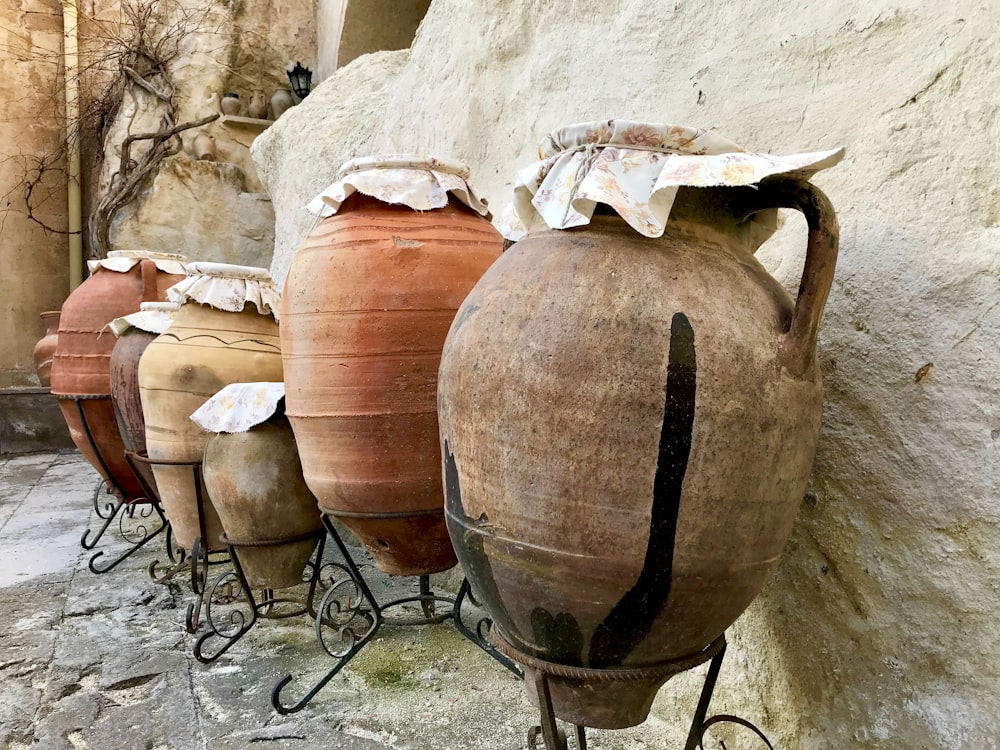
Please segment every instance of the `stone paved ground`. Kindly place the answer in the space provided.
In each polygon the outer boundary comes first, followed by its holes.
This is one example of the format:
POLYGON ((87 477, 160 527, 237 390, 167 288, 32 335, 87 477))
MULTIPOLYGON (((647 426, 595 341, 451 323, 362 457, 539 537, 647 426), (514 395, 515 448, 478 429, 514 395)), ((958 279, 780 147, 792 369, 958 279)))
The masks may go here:
MULTIPOLYGON (((262 621, 212 665, 201 664, 191 654, 196 637, 181 627, 191 591, 183 576, 164 586, 153 583, 144 569, 155 559, 165 559, 162 535, 110 573, 95 576, 86 565, 93 553, 80 549, 81 532, 98 521, 91 502, 97 475, 76 452, 0 456, 0 749, 92 750, 228 750, 247 747, 355 750, 476 748, 512 750, 526 747, 526 729, 539 720, 515 678, 459 635, 451 624, 386 629, 300 713, 282 717, 270 707, 271 688, 284 673, 297 676, 287 690, 290 698, 315 682, 332 664, 316 642, 312 622, 304 618, 262 621)), ((597 750, 681 747, 678 735, 663 723, 652 719, 631 731, 589 733, 589 746, 597 750)), ((413 579, 391 579, 373 573, 369 583, 381 601, 416 592, 413 579)), ((436 590, 456 586, 455 573, 432 580, 436 590)), ((122 550, 125 542, 107 537, 97 549, 122 550)))

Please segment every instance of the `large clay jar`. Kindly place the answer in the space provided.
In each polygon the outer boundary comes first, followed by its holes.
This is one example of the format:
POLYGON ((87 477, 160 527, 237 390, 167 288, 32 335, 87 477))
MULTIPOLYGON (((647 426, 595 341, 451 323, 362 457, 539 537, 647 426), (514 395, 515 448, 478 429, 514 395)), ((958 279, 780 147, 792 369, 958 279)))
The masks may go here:
MULTIPOLYGON (((140 311, 111 322, 109 327, 118 338, 110 356, 111 395, 120 432, 126 449, 139 454, 146 454, 145 425, 139 392, 138 371, 139 361, 144 351, 155 338, 169 328, 172 314, 180 305, 170 302, 145 302, 140 305, 140 311)), ((149 464, 135 461, 132 466, 150 488, 155 491, 155 479, 149 464)))
POLYGON ((45 335, 36 343, 33 352, 33 358, 40 383, 45 387, 49 387, 51 383, 51 372, 53 356, 57 346, 60 311, 47 311, 40 314, 46 329, 45 335))
POLYGON ((841 151, 781 158, 734 153, 718 136, 684 128, 608 121, 563 129, 542 146, 542 163, 519 173, 529 182, 515 190, 515 205, 529 226, 544 219, 559 228, 531 231, 494 264, 462 304, 444 347, 439 378, 439 405, 449 528, 464 569, 493 619, 498 646, 526 667, 526 686, 534 703, 535 669, 548 672, 555 715, 576 724, 616 729, 643 722, 657 690, 670 675, 697 663, 757 594, 774 569, 801 502, 817 443, 823 397, 814 346, 837 255, 837 219, 824 196, 801 177, 780 177, 780 172, 835 164, 841 151), (808 255, 797 303, 753 257, 778 206, 801 209, 809 223, 808 255), (686 181, 722 185, 763 174, 754 187, 678 187, 686 181), (623 215, 597 210, 594 204, 612 204, 623 215), (559 195, 552 182, 574 188, 559 195), (606 670, 595 680, 585 669, 606 670))
POLYGON ((277 321, 272 315, 279 299, 266 269, 211 263, 188 264, 189 278, 170 290, 170 300, 181 303, 168 330, 148 345, 140 360, 138 374, 141 402, 146 428, 146 445, 163 508, 171 523, 177 545, 190 549, 200 536, 202 546, 212 550, 225 548, 219 540, 223 528, 207 494, 203 491, 204 537, 199 522, 198 495, 191 466, 157 465, 156 461, 201 462, 209 434, 191 420, 189 416, 225 385, 236 382, 281 381, 282 373, 277 321))
POLYGON ((304 568, 315 546, 322 524, 317 502, 305 483, 293 433, 284 412, 282 383, 252 383, 227 386, 191 417, 212 434, 206 445, 203 468, 205 485, 221 520, 228 542, 235 547, 240 565, 251 587, 273 589, 289 587, 302 582, 304 568))
POLYGON ((125 458, 125 447, 117 424, 110 388, 110 357, 117 339, 106 327, 114 319, 139 311, 140 302, 164 300, 167 287, 184 278, 183 256, 133 251, 114 251, 105 259, 90 262, 91 276, 69 295, 61 310, 58 343, 53 360, 51 391, 57 398, 75 445, 109 484, 110 489, 128 500, 142 498, 145 494, 125 458))
POLYGON ((365 545, 381 569, 389 574, 420 575, 448 569, 457 562, 444 525, 439 445, 437 440, 436 381, 441 348, 457 307, 487 267, 502 253, 502 238, 485 217, 487 207, 469 190, 466 167, 420 156, 359 159, 342 166, 341 179, 309 206, 325 218, 311 232, 294 258, 284 286, 281 330, 287 409, 299 447, 305 479, 322 506, 347 526, 365 545))

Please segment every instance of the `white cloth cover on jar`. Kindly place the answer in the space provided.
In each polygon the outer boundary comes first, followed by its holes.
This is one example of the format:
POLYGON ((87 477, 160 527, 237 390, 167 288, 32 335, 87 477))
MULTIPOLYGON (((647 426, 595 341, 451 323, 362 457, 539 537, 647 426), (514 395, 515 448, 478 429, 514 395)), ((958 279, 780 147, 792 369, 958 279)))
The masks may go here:
POLYGON ((215 433, 242 433, 265 421, 275 414, 285 394, 284 382, 255 382, 253 383, 236 383, 225 386, 189 417, 204 430, 215 433))
POLYGON ((167 296, 170 301, 183 304, 190 300, 229 312, 242 312, 247 302, 253 303, 259 314, 272 316, 277 322, 280 308, 280 294, 268 270, 264 268, 205 262, 194 262, 186 265, 188 277, 167 290, 167 296))
MULTIPOLYGON (((783 156, 748 152, 714 131, 660 123, 646 123, 613 119, 570 125, 550 133, 539 145, 539 161, 517 172, 512 203, 501 214, 500 231, 508 240, 520 240, 528 231, 545 228, 564 229, 588 224, 598 203, 609 205, 635 230, 646 237, 662 237, 678 188, 682 187, 750 186, 776 174, 792 174, 808 178, 815 172, 833 166, 844 157, 844 148, 783 156)), ((777 227, 777 209, 758 213, 752 218, 770 235, 777 227)))
POLYGON ((306 205, 307 210, 321 218, 334 215, 346 199, 356 191, 388 204, 401 204, 415 210, 430 210, 448 205, 449 194, 484 217, 489 213, 485 199, 478 197, 468 181, 470 172, 467 166, 459 162, 431 156, 408 154, 370 156, 351 160, 343 164, 338 172, 338 179, 306 205))
POLYGON ((132 327, 149 333, 162 334, 168 329, 172 321, 172 312, 181 307, 177 303, 167 302, 142 302, 140 306, 140 311, 113 320, 107 326, 119 338, 132 327))
POLYGON ((88 269, 91 274, 95 273, 98 268, 102 268, 121 273, 127 272, 141 261, 146 259, 154 261, 157 269, 165 273, 177 275, 185 274, 185 263, 187 259, 184 255, 147 251, 126 250, 128 251, 110 251, 105 259, 88 260, 88 269))

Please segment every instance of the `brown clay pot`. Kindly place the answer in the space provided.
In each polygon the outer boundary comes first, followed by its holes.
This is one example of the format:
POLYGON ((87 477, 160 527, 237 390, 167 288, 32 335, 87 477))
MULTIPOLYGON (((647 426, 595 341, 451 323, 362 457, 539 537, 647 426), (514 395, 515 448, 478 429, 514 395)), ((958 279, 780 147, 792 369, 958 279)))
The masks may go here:
POLYGON ((305 483, 293 433, 284 414, 277 415, 243 433, 220 433, 210 436, 205 449, 203 470, 205 484, 229 541, 235 545, 240 564, 252 587, 277 589, 301 584, 304 568, 316 544, 315 538, 270 546, 253 546, 261 543, 288 539, 318 531, 323 527, 317 502, 305 483))
POLYGON ((306 481, 324 509, 329 510, 363 542, 382 571, 393 574, 418 575, 449 569, 456 561, 444 524, 436 403, 437 368, 444 339, 459 304, 483 272, 502 252, 502 238, 489 222, 464 206, 452 205, 424 212, 382 203, 356 192, 341 207, 339 213, 320 222, 295 256, 284 286, 281 319, 287 414, 295 432, 306 481))
MULTIPOLYGON (((493 265, 463 303, 445 345, 439 377, 439 412, 449 526, 460 560, 499 635, 517 653, 573 668, 653 668, 703 652, 743 612, 773 572, 802 498, 817 444, 823 392, 815 356, 816 335, 837 255, 837 221, 825 197, 807 182, 777 179, 761 183, 758 190, 681 188, 663 238, 643 238, 616 216, 595 216, 588 227, 531 233, 493 265), (808 258, 797 305, 756 260, 746 214, 776 206, 802 209, 810 224, 808 258)), ((617 729, 642 722, 669 669, 654 677, 625 682, 551 678, 555 715, 576 724, 617 729)), ((532 695, 532 667, 524 680, 532 695)))
POLYGON ((75 445, 112 488, 122 492, 126 500, 143 498, 144 492, 124 457, 125 446, 119 430, 111 397, 110 374, 110 357, 117 338, 106 326, 112 320, 139 311, 141 301, 164 301, 166 289, 184 277, 159 271, 153 260, 144 259, 124 273, 100 267, 68 297, 61 310, 58 343, 52 364, 51 391, 57 398, 75 445))
MULTIPOLYGON (((269 315, 259 314, 251 302, 240 312, 229 312, 189 301, 174 313, 170 329, 150 343, 140 359, 138 373, 141 402, 146 428, 146 446, 150 460, 201 461, 209 434, 191 420, 189 416, 225 385, 236 382, 282 381, 282 370, 277 322, 269 315)), ((163 508, 170 521, 177 545, 190 549, 200 534, 196 490, 193 471, 188 466, 159 466, 154 463, 153 470, 163 508)), ((203 493, 206 534, 201 543, 213 550, 225 548, 219 539, 223 528, 207 493, 203 493)))
POLYGON ((51 383, 51 372, 53 356, 57 347, 60 311, 47 311, 39 314, 44 323, 46 330, 45 334, 36 344, 33 351, 33 356, 39 380, 44 387, 49 387, 51 383))
MULTIPOLYGON (((112 351, 110 362, 111 394, 119 427, 126 449, 144 455, 146 451, 145 426, 139 390, 138 372, 139 362, 145 350, 158 334, 133 326, 120 335, 112 351)), ((142 479, 155 491, 155 478, 150 465, 143 462, 135 462, 132 469, 142 475, 142 479)), ((144 303, 142 309, 147 310, 158 305, 174 311, 178 306, 171 303, 144 303)))

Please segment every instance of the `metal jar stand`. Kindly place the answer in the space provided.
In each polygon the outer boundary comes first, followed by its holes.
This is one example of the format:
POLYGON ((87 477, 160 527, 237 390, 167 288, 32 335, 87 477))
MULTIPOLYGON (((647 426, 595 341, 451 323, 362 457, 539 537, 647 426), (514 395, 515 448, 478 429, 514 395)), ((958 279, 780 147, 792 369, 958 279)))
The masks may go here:
POLYGON ((271 704, 279 714, 286 715, 302 710, 375 636, 383 626, 402 627, 436 624, 450 620, 461 634, 517 676, 522 677, 522 672, 514 662, 495 648, 485 637, 492 623, 487 617, 481 618, 471 628, 463 619, 462 606, 466 599, 475 604, 468 581, 464 579, 456 597, 439 596, 430 590, 429 575, 419 576, 419 594, 380 604, 376 599, 334 525, 333 517, 324 512, 323 523, 345 563, 328 564, 338 575, 332 575, 315 617, 315 627, 318 641, 325 651, 336 661, 330 670, 301 698, 289 705, 282 702, 281 692, 294 678, 289 674, 277 682, 272 691, 271 704), (420 604, 423 617, 386 617, 386 611, 408 604, 420 604), (447 611, 437 612, 437 604, 447 605, 447 611))
POLYGON ((223 573, 215 580, 207 597, 206 616, 209 631, 200 636, 194 645, 194 657, 203 663, 210 663, 222 655, 248 632, 259 619, 284 619, 308 614, 315 619, 316 615, 315 598, 320 581, 325 545, 325 531, 321 529, 285 539, 245 542, 234 541, 224 534, 222 540, 227 546, 234 569, 223 573), (308 591, 304 603, 291 598, 275 596, 275 589, 263 588, 261 598, 256 597, 240 562, 238 549, 249 547, 274 547, 309 540, 316 540, 312 559, 306 563, 308 591), (220 638, 223 642, 212 652, 207 648, 220 638), (220 615, 218 608, 213 610, 213 605, 229 605, 220 615))
MULTIPOLYGON (((549 684, 550 676, 554 677, 592 682, 642 680, 678 674, 710 661, 709 667, 685 745, 683 750, 704 750, 704 741, 710 728, 715 725, 725 723, 734 724, 748 730, 770 750, 775 750, 763 731, 747 720, 730 714, 718 714, 708 717, 708 711, 726 651, 727 643, 724 634, 703 650, 689 657, 638 668, 595 669, 569 666, 550 662, 528 655, 516 649, 495 631, 489 631, 489 640, 498 651, 533 671, 541 718, 539 724, 528 731, 528 748, 534 750, 539 747, 538 740, 542 739, 545 750, 568 750, 569 746, 565 732, 559 727, 554 712, 549 684)), ((587 750, 586 726, 572 724, 575 743, 578 750, 587 750)))
POLYGON ((98 564, 98 560, 105 555, 105 551, 99 550, 89 559, 88 568, 93 574, 104 574, 115 568, 167 528, 168 523, 156 494, 149 492, 146 484, 134 469, 134 464, 129 463, 145 493, 127 498, 124 491, 111 479, 112 475, 93 436, 83 405, 84 401, 110 397, 89 395, 56 395, 56 399, 74 402, 87 441, 100 467, 102 475, 95 488, 92 503, 97 516, 104 522, 94 535, 90 528, 85 529, 81 538, 81 547, 89 551, 95 548, 117 518, 119 536, 131 546, 105 565, 98 564), (116 499, 103 503, 99 500, 103 489, 103 494, 111 495, 116 499), (132 529, 126 528, 126 522, 138 519, 138 524, 132 529))
MULTIPOLYGON (((180 573, 189 570, 191 587, 196 599, 187 605, 185 617, 185 631, 195 633, 198 629, 208 583, 209 571, 212 566, 230 563, 231 559, 228 550, 212 550, 203 542, 207 537, 204 508, 206 500, 202 491, 202 460, 191 461, 152 459, 145 455, 133 452, 126 452, 126 457, 133 466, 139 463, 149 466, 162 466, 189 467, 192 473, 198 518, 199 533, 194 542, 189 555, 185 549, 175 554, 172 542, 168 535, 167 553, 171 563, 166 569, 161 571, 159 559, 150 563, 147 570, 154 583, 165 585, 180 573)), ((159 496, 152 487, 147 487, 160 507, 159 496)))

